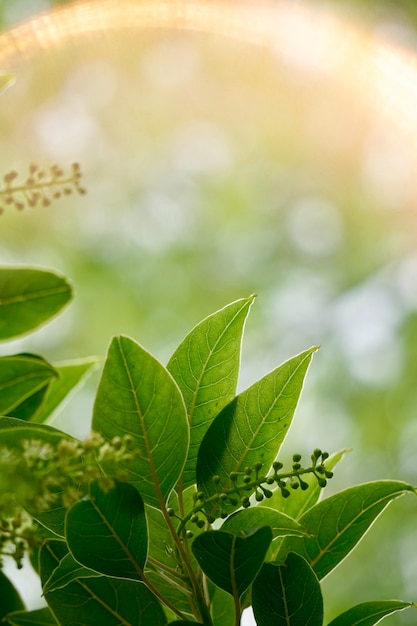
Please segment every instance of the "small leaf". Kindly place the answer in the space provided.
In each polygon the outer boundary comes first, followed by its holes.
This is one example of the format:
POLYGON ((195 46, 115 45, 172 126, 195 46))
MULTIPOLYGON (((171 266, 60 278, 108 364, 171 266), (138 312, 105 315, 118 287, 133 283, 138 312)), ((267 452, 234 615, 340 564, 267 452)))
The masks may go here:
POLYGON ((59 626, 48 606, 44 608, 28 612, 24 611, 15 612, 8 615, 5 621, 5 626, 59 626))
POLYGON ((190 444, 188 456, 184 471, 183 488, 196 483, 195 473, 198 450, 203 437, 214 418, 235 396, 239 371, 241 347, 244 326, 254 295, 249 298, 239 300, 223 308, 205 319, 188 334, 171 358, 167 367, 176 381, 185 400, 190 428, 190 444))
POLYGON ((93 483, 90 488, 90 497, 74 504, 67 512, 65 531, 69 548, 75 559, 84 566, 97 572, 110 576, 135 580, 142 580, 147 553, 148 534, 143 501, 136 489, 128 483, 117 483, 108 493, 104 493, 97 484, 93 483))
POLYGON ((0 415, 8 415, 16 408, 21 407, 22 403, 30 398, 33 398, 34 394, 45 387, 54 378, 58 376, 58 374, 51 364, 35 355, 30 355, 27 354, 23 355, 0 357, 0 415))
POLYGON ((239 510, 227 518, 222 525, 222 530, 232 532, 236 534, 243 532, 247 533, 253 529, 263 526, 270 526, 274 538, 290 535, 301 536, 307 536, 310 534, 300 524, 288 516, 276 510, 265 507, 251 507, 251 508, 239 510))
POLYGON ((31 417, 31 421, 38 423, 44 423, 55 412, 57 408, 62 409, 64 400, 68 401, 77 388, 83 384, 99 364, 99 359, 92 357, 59 363, 54 364, 54 368, 58 375, 48 386, 45 390, 45 397, 39 408, 31 417))
POLYGON ((408 492, 414 492, 414 487, 403 482, 383 480, 367 483, 349 488, 327 498, 310 508, 299 520, 300 524, 308 530, 312 536, 303 538, 293 537, 287 537, 284 542, 284 549, 279 553, 280 557, 287 552, 294 551, 304 556, 320 580, 324 577, 350 553, 380 514, 392 500, 408 492))
POLYGON ((0 620, 5 616, 11 612, 21 610, 25 608, 22 599, 12 583, 3 572, 4 571, 0 570, 0 620))
POLYGON ((10 339, 27 333, 39 327, 59 313, 72 297, 72 289, 66 278, 54 272, 31 268, 8 267, 10 268, 0 268, 0 340, 10 339))
POLYGON ((265 556, 272 539, 272 531, 268 526, 254 530, 251 534, 239 536, 221 530, 208 531, 197 536, 192 545, 192 551, 203 571, 213 583, 234 597, 239 598, 252 583, 262 565, 265 556))
MULTIPOLYGON (((267 375, 237 397, 221 411, 209 428, 200 446, 197 463, 197 476, 198 488, 209 498, 217 493, 217 487, 213 482, 213 476, 219 476, 222 491, 232 487, 230 476, 231 472, 243 473, 246 467, 262 462, 266 473, 275 459, 291 423, 302 388, 305 375, 313 354, 318 348, 313 347, 288 361, 267 375)), ((230 512, 239 507, 225 503, 223 508, 230 512)))
POLYGON ((160 508, 166 500, 181 475, 188 449, 189 431, 184 402, 177 386, 169 373, 157 360, 134 341, 126 337, 112 339, 96 398, 93 415, 93 429, 101 434, 108 440, 121 433, 131 435, 137 454, 131 464, 122 466, 129 477, 129 481, 138 489, 147 504, 160 508))
MULTIPOLYGON (((104 576, 99 576, 95 578, 80 578, 62 588, 45 594, 46 599, 59 624, 66 626, 96 626, 100 624, 104 626, 161 626, 166 626, 166 618, 162 608, 155 596, 142 583, 104 576)), ((49 579, 53 571, 68 552, 65 542, 57 540, 47 541, 42 548, 40 554, 41 580, 43 584, 49 579)))
POLYGON ((341 614, 329 623, 328 626, 373 626, 383 620, 386 616, 416 605, 412 603, 404 602, 393 600, 386 601, 377 601, 361 603, 349 609, 341 614))
POLYGON ((323 626, 323 600, 318 579, 306 561, 297 554, 290 553, 283 565, 277 565, 269 563, 264 564, 252 587, 252 604, 257 626, 323 626))

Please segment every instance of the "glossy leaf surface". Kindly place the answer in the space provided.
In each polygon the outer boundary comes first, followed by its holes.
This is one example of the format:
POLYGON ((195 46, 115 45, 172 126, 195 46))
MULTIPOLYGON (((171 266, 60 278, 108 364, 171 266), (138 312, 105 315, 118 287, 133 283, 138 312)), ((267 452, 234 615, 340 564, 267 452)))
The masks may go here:
MULTIPOLYGON (((198 487, 208 497, 216 494, 217 490, 212 477, 218 475, 222 491, 232 486, 229 476, 231 472, 242 473, 246 466, 252 466, 261 461, 266 473, 275 459, 291 423, 302 388, 305 375, 313 354, 318 349, 314 347, 291 359, 264 377, 238 396, 221 411, 209 428, 200 446, 197 464, 197 479, 198 487)), ((226 505, 225 508, 230 512, 239 506, 226 505)))
POLYGON ((287 537, 283 543, 287 551, 294 551, 304 556, 311 565, 320 580, 325 576, 344 559, 357 544, 379 515, 391 501, 408 492, 413 492, 414 488, 404 482, 390 481, 376 481, 349 488, 325 499, 306 512, 298 521, 314 536, 307 538, 287 537))
POLYGON ((330 622, 327 626, 373 626, 381 621, 387 616, 410 607, 412 603, 401 602, 395 600, 389 601, 378 601, 362 603, 350 608, 330 622))
POLYGON ((276 510, 265 507, 252 507, 235 512, 226 519, 221 528, 233 533, 248 532, 254 529, 264 526, 268 526, 272 529, 273 538, 289 535, 302 536, 308 535, 308 532, 297 522, 288 516, 276 510))
MULTIPOLYGON (((79 579, 62 588, 45 594, 46 599, 61 626, 98 626, 150 626, 166 626, 166 619, 164 613, 159 603, 153 595, 142 583, 102 576, 94 578, 79 579)), ((67 553, 65 542, 57 541, 51 541, 44 545, 40 553, 41 573, 42 584, 49 579, 53 571, 67 553)))
POLYGON ((276 565, 269 563, 264 564, 252 587, 252 597, 253 609, 256 620, 257 626, 323 626, 323 600, 318 579, 306 561, 297 554, 290 553, 283 565, 276 565))
POLYGON ((72 289, 66 278, 54 272, 39 269, 29 268, 10 267, 8 268, 0 268, 0 340, 10 339, 27 333, 42 325, 59 313, 72 298, 72 289))
POLYGON ((272 531, 268 526, 256 530, 252 533, 245 536, 239 536, 223 531, 209 531, 197 536, 192 545, 192 551, 203 571, 213 583, 234 597, 240 597, 252 583, 263 562, 265 556, 272 539, 272 531))
POLYGON ((48 384, 53 379, 59 375, 54 368, 43 359, 33 355, 15 355, 17 356, 3 357, 0 358, 0 414, 5 415, 9 414, 26 400, 48 384))
POLYGON ((66 519, 65 532, 69 548, 75 559, 85 567, 109 576, 137 580, 141 580, 147 555, 148 534, 143 501, 136 489, 128 483, 117 483, 108 493, 104 493, 97 484, 93 483, 90 489, 90 497, 74 504, 68 511, 66 519))
POLYGON ((190 446, 187 460, 184 470, 183 486, 186 487, 196 482, 195 474, 198 450, 203 437, 214 418, 235 396, 239 371, 242 337, 245 321, 254 298, 253 296, 233 303, 218 311, 201 322, 189 333, 172 356, 167 367, 176 381, 185 400, 190 428, 190 446))
POLYGON ((184 402, 176 384, 166 369, 152 356, 134 341, 126 337, 117 337, 111 343, 96 397, 93 415, 93 429, 109 440, 121 433, 131 435, 138 456, 125 469, 130 481, 140 492, 145 502, 158 508, 167 499, 182 471, 188 451, 189 431, 184 402))

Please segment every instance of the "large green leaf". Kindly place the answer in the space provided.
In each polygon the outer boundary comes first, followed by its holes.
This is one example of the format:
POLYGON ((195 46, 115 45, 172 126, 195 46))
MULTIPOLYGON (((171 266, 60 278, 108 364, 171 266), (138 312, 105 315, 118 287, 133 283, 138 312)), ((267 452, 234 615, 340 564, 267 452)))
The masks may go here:
POLYGON ((79 562, 75 560, 71 553, 67 553, 60 561, 59 563, 43 586, 43 592, 45 593, 59 589, 64 587, 70 583, 75 581, 80 578, 87 578, 101 576, 98 572, 89 569, 82 566, 79 562))
POLYGON ((203 437, 214 418, 235 396, 239 371, 241 347, 244 326, 254 295, 249 298, 239 300, 223 308, 205 319, 188 334, 171 358, 167 367, 176 381, 185 400, 190 428, 190 445, 187 461, 184 469, 183 488, 196 483, 195 473, 198 450, 203 437))
POLYGON ((49 608, 44 608, 28 612, 24 611, 15 612, 7 616, 7 618, 4 622, 5 626, 58 626, 58 624, 49 608))
POLYGON ((31 418, 31 421, 38 423, 43 423, 55 412, 58 407, 62 408, 64 399, 66 402, 80 385, 84 383, 89 375, 96 369, 99 364, 99 359, 92 357, 86 358, 59 363, 54 364, 54 369, 58 373, 58 377, 53 380, 46 389, 45 397, 41 405, 31 418))
MULTIPOLYGON (((11 463, 3 465, 0 475, 0 490, 7 493, 12 487, 14 495, 21 505, 37 520, 56 535, 63 536, 64 532, 65 509, 62 504, 58 489, 56 489, 56 498, 53 504, 40 505, 39 501, 34 502, 34 498, 37 494, 37 487, 36 476, 29 464, 20 463, 18 467, 11 463)), ((62 440, 75 441, 72 437, 61 431, 49 426, 30 423, 10 417, 1 417, 0 422, 0 445, 6 448, 18 456, 23 455, 24 459, 32 447, 28 444, 33 441, 34 449, 40 449, 45 445, 45 450, 49 449, 55 450, 62 440)))
POLYGON ((308 532, 296 521, 287 515, 276 510, 265 507, 252 507, 247 509, 243 509, 234 513, 226 519, 221 528, 233 533, 248 532, 255 528, 263 526, 270 526, 273 534, 273 539, 289 535, 302 536, 308 535, 308 532))
POLYGON ((234 613, 234 600, 232 596, 218 587, 216 587, 211 602, 211 614, 214 626, 230 626, 231 622, 231 617, 234 613))
POLYGON ((12 356, 0 357, 0 415, 7 415, 24 402, 46 386, 52 379, 57 377, 58 374, 51 364, 35 355, 24 354, 12 356))
POLYGON ((257 626, 323 626, 323 600, 318 579, 306 561, 297 554, 290 553, 282 566, 269 563, 264 564, 252 587, 252 604, 257 626))
POLYGON ((170 374, 156 359, 130 338, 121 336, 114 339, 111 343, 99 386, 93 412, 93 429, 109 440, 119 434, 130 434, 137 452, 135 459, 124 468, 129 477, 129 481, 139 490, 145 502, 153 506, 161 507, 180 477, 187 456, 189 437, 189 430, 184 402, 177 386, 170 374))
POLYGON ((143 570, 147 555, 148 533, 143 501, 138 492, 132 485, 125 483, 117 483, 108 493, 104 493, 97 484, 93 483, 90 487, 90 497, 76 503, 68 510, 65 529, 67 542, 71 552, 77 561, 88 568, 109 576, 137 580, 143 580, 143 570))
MULTIPOLYGON (((197 463, 197 476, 198 488, 208 497, 215 495, 219 487, 212 480, 217 474, 222 491, 233 486, 229 476, 233 472, 242 474, 247 466, 253 466, 260 461, 267 472, 278 453, 291 422, 302 388, 305 375, 313 354, 317 348, 313 347, 288 361, 271 372, 238 396, 221 411, 209 428, 200 446, 197 463)), ((236 509, 239 505, 235 506, 224 504, 224 508, 230 512, 236 509)))
POLYGON ((3 572, 4 571, 0 570, 0 620, 6 615, 11 612, 21 610, 25 608, 22 599, 12 583, 3 572))
POLYGON ((220 530, 208 531, 197 536, 192 545, 192 551, 203 571, 213 583, 236 598, 240 598, 252 583, 262 565, 265 556, 272 539, 272 532, 269 526, 257 529, 246 535, 238 535, 220 530))
POLYGON ((319 579, 323 578, 347 556, 371 526, 375 520, 391 501, 408 492, 416 492, 412 486, 402 482, 386 480, 367 483, 349 488, 327 498, 315 505, 299 518, 299 523, 311 533, 311 537, 288 537, 284 540, 283 549, 279 555, 282 559, 285 552, 296 552, 304 556, 313 568, 319 579))
POLYGON ((0 340, 8 339, 25 334, 37 328, 59 313, 62 309, 72 298, 72 289, 66 278, 54 272, 33 268, 9 267, 0 269, 0 340))
POLYGON ((381 621, 387 616, 415 605, 411 603, 394 600, 389 600, 385 601, 377 601, 362 603, 350 608, 330 622, 327 626, 373 626, 381 621))
MULTIPOLYGON (((45 593, 45 597, 60 626, 98 626, 150 626, 166 626, 166 618, 161 606, 155 597, 144 584, 128 580, 101 576, 94 578, 81 578, 59 589, 45 593)), ((47 542, 42 548, 40 553, 41 579, 43 584, 49 579, 52 573, 67 553, 65 542, 52 540, 47 542)))

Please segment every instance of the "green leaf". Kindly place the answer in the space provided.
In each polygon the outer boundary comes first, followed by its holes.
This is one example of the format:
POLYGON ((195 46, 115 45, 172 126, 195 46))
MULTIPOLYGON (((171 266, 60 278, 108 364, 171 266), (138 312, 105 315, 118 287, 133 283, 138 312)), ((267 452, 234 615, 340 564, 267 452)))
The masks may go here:
POLYGON ((361 603, 349 609, 330 622, 327 626, 372 626, 380 622, 387 616, 415 605, 412 603, 391 600, 385 601, 377 601, 361 603))
POLYGON ((31 416, 31 421, 38 423, 44 423, 55 411, 59 406, 60 410, 63 406, 63 400, 67 401, 77 388, 83 384, 91 373, 99 366, 99 359, 92 357, 86 358, 59 363, 54 364, 54 368, 58 375, 48 386, 45 390, 46 394, 44 400, 37 411, 31 416))
POLYGON ((50 577, 43 586, 43 592, 46 593, 63 587, 79 578, 98 577, 100 574, 90 569, 83 567, 79 562, 75 560, 71 553, 67 553, 61 560, 58 565, 53 571, 50 577))
POLYGON ((306 561, 297 554, 290 553, 283 565, 277 565, 269 563, 264 564, 252 587, 252 604, 257 626, 323 626, 323 600, 318 579, 306 561))
POLYGON ((231 617, 234 613, 234 600, 228 593, 216 586, 211 604, 211 613, 214 625, 215 626, 230 626, 231 622, 231 617))
POLYGON ((255 530, 250 534, 238 536, 221 530, 208 531, 197 536, 192 545, 192 551, 203 571, 213 583, 236 598, 240 598, 253 581, 262 565, 265 556, 272 539, 272 531, 268 526, 255 530))
POLYGON ((157 360, 134 341, 126 337, 117 337, 111 343, 99 386, 93 412, 93 429, 109 440, 122 433, 131 435, 138 454, 132 462, 124 467, 131 483, 139 490, 145 502, 158 508, 163 505, 181 475, 188 449, 189 431, 184 403, 178 387, 169 373, 157 360))
POLYGON ((194 626, 199 624, 201 624, 194 621, 187 621, 181 620, 177 620, 173 622, 169 622, 169 625, 167 626, 194 626))
POLYGON ((35 355, 26 355, 21 355, 0 357, 0 415, 8 415, 16 408, 22 405, 22 403, 42 389, 54 378, 58 376, 58 374, 51 364, 35 355))
POLYGON ((2 71, 0 73, 0 94, 15 83, 16 79, 15 75, 11 73, 2 71))
POLYGON ((300 524, 308 530, 312 536, 303 538, 293 537, 287 537, 284 542, 284 547, 279 556, 286 552, 293 551, 304 556, 320 580, 324 577, 350 553, 380 514, 392 500, 408 492, 414 492, 414 488, 406 483, 386 480, 367 483, 349 488, 327 498, 310 508, 299 520, 300 524))
POLYGON ((190 427, 190 444, 188 456, 184 470, 183 488, 196 483, 195 472, 199 447, 204 435, 214 418, 235 396, 239 371, 242 338, 245 321, 255 296, 249 298, 239 300, 223 308, 205 319, 188 334, 171 358, 167 367, 179 386, 185 401, 190 427))
POLYGON ((90 485, 90 497, 76 503, 68 510, 65 529, 68 546, 75 559, 87 568, 109 576, 137 580, 143 580, 143 570, 147 555, 148 533, 143 501, 138 492, 132 485, 125 483, 117 483, 108 493, 104 493, 96 482, 90 485))
MULTIPOLYGON (((288 361, 271 372, 238 396, 220 412, 209 428, 200 446, 197 463, 197 477, 198 487, 208 498, 216 494, 218 490, 213 481, 213 476, 218 475, 222 492, 233 486, 230 477, 231 472, 243 473, 246 466, 254 466, 257 462, 262 462, 266 472, 276 457, 291 423, 302 388, 304 378, 313 354, 318 348, 313 347, 288 361)), ((226 504, 222 507, 230 512, 239 507, 226 504)))
MULTIPOLYGON (((166 626, 166 619, 163 610, 155 596, 142 583, 102 576, 94 578, 81 578, 59 589, 45 593, 46 600, 57 620, 61 626, 98 626, 150 626, 166 626)), ((67 553, 65 542, 52 540, 47 542, 42 548, 40 553, 41 579, 43 584, 49 579, 52 573, 59 563, 67 553)))
POLYGON ((10 339, 27 333, 42 325, 59 313, 72 297, 72 289, 66 278, 54 272, 31 268, 11 267, 7 268, 0 268, 0 340, 10 339))
POLYGON ((0 620, 10 612, 21 610, 25 608, 22 599, 12 583, 3 572, 4 571, 0 570, 0 620))
POLYGON ((57 622, 54 617, 51 611, 48 607, 28 612, 24 611, 15 612, 7 616, 5 623, 6 626, 57 626, 57 622))
POLYGON ((274 538, 290 535, 301 536, 308 536, 309 533, 296 521, 288 516, 276 510, 265 507, 251 507, 251 508, 239 510, 226 519, 221 528, 223 530, 235 533, 248 532, 255 528, 266 526, 270 526, 274 538))

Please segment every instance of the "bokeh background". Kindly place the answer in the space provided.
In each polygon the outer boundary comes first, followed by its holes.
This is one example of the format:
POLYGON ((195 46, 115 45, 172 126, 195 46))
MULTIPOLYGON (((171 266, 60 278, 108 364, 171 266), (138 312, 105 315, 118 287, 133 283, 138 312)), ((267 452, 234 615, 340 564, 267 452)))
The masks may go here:
MULTIPOLYGON (((258 293, 246 327, 240 388, 244 387, 286 359, 312 345, 322 345, 309 372, 301 402, 283 454, 309 453, 316 446, 329 450, 352 449, 340 465, 328 491, 379 478, 397 478, 417 484, 417 177, 417 128, 403 123, 405 107, 395 110, 398 84, 386 82, 376 102, 367 91, 367 77, 355 84, 355 68, 336 65, 345 34, 369 45, 385 45, 412 65, 417 51, 417 5, 414 0, 339 2, 335 21, 341 28, 320 57, 311 53, 317 34, 315 16, 333 16, 333 6, 313 1, 281 3, 305 30, 292 32, 290 46, 267 48, 226 36, 174 30, 140 29, 74 38, 62 45, 12 60, 17 83, 0 98, 0 174, 15 168, 24 178, 32 161, 41 165, 81 163, 88 195, 70 197, 51 206, 16 212, 8 208, 0 217, 0 263, 44 265, 64 272, 75 284, 76 300, 62 316, 32 337, 1 346, 2 354, 24 349, 38 351, 52 360, 104 354, 112 335, 130 334, 165 363, 177 344, 198 320, 237 298, 258 293), (305 9, 312 20, 300 22, 305 9)), ((328 620, 356 602, 389 598, 417 601, 417 500, 403 498, 391 505, 357 549, 324 583, 328 620)), ((87 433, 98 372, 55 420, 54 424, 82 437, 87 433)), ((3 32, 57 4, 46 0, 0 0, 0 22, 3 32)), ((417 623, 412 609, 384 620, 387 626, 417 623)), ((416 84, 405 71, 400 92, 413 101, 416 84)), ((26 592, 31 606, 39 602, 35 588, 26 592)))

